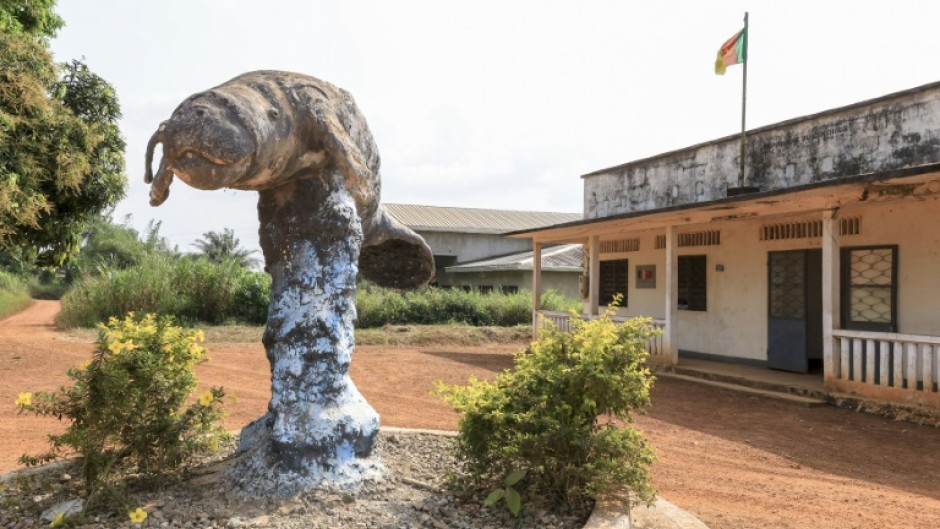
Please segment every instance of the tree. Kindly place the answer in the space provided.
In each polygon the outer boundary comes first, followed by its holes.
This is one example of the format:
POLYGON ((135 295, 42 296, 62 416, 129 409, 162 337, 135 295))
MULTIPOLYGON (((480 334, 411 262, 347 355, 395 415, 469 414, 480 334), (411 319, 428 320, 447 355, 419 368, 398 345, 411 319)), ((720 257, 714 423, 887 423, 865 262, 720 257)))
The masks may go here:
POLYGON ((49 38, 53 37, 64 24, 63 20, 52 10, 57 0, 4 0, 0 6, 0 31, 7 34, 25 34, 41 39, 45 42, 49 38))
POLYGON ((113 88, 79 61, 56 66, 47 48, 47 41, 63 23, 52 10, 55 0, 5 0, 0 6, 0 166, 0 247, 40 266, 61 265, 78 252, 86 224, 123 198, 126 181, 123 153, 125 144, 117 126, 120 110, 113 88))
POLYGON ((233 260, 239 263, 243 267, 248 268, 253 266, 257 261, 250 256, 256 251, 244 249, 240 247, 240 241, 235 237, 234 232, 231 228, 225 228, 222 233, 211 231, 204 233, 201 239, 192 244, 200 249, 200 253, 210 260, 216 262, 222 262, 228 260, 233 260))
POLYGON ((140 233, 130 225, 130 215, 120 224, 116 224, 106 217, 101 217, 90 222, 85 234, 80 254, 66 268, 67 279, 71 280, 80 275, 94 274, 103 269, 120 270, 140 265, 147 259, 158 255, 177 256, 164 237, 160 235, 161 222, 151 220, 144 233, 140 233))

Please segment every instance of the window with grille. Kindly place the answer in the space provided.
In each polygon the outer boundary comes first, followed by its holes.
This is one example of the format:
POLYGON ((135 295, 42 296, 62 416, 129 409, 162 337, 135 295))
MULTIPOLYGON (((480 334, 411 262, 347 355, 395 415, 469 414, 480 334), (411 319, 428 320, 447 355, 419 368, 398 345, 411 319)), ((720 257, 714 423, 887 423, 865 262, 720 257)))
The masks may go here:
MULTIPOLYGON (((699 232, 680 233, 677 237, 677 247, 683 247, 710 246, 717 246, 721 244, 721 234, 720 230, 697 231, 699 232)), ((654 249, 666 249, 666 235, 656 235, 654 243, 654 249)))
POLYGON ((868 330, 887 332, 897 332, 896 310, 897 302, 897 245, 843 248, 841 255, 842 326, 847 329, 868 330))
POLYGON ((639 238, 633 238, 629 239, 614 240, 604 241, 600 241, 600 253, 622 253, 639 251, 640 247, 640 242, 639 238))
POLYGON ((698 232, 682 233, 678 234, 677 246, 680 247, 707 246, 715 246, 720 245, 720 230, 708 230, 698 232))
POLYGON ((627 303, 629 268, 627 259, 618 259, 614 260, 600 260, 599 294, 599 305, 604 306, 609 305, 617 294, 621 294, 622 298, 619 305, 621 307, 626 307, 627 303))
POLYGON ((519 287, 514 285, 504 285, 500 287, 502 293, 507 295, 511 294, 515 294, 519 292, 519 287))
MULTIPOLYGON (((761 225, 759 237, 761 241, 813 238, 818 238, 822 236, 823 226, 822 220, 808 220, 804 221, 796 221, 761 225)), ((838 220, 838 227, 842 236, 860 235, 861 231, 861 217, 851 217, 838 220)))
POLYGON ((705 255, 695 255, 691 256, 678 256, 678 306, 679 310, 705 311, 707 307, 707 272, 705 255))

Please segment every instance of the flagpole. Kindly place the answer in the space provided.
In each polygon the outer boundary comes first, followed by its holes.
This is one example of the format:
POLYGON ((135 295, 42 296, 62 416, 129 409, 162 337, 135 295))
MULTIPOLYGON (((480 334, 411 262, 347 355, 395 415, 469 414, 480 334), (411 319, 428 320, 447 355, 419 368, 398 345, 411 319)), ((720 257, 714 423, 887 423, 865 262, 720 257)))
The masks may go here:
POLYGON ((745 12, 744 21, 744 33, 743 31, 744 45, 743 78, 742 93, 741 137, 740 140, 740 162, 739 181, 738 186, 743 188, 745 185, 745 167, 746 145, 746 100, 747 78, 747 68, 748 62, 747 58, 748 48, 748 12, 745 12))

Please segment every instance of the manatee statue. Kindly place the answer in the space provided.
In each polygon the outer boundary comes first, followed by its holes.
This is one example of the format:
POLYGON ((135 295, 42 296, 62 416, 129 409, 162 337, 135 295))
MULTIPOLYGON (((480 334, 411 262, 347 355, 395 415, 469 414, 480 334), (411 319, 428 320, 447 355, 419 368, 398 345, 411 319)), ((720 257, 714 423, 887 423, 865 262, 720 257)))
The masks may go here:
POLYGON ((199 189, 229 188, 259 191, 260 240, 267 270, 273 278, 272 293, 263 341, 272 370, 272 393, 268 413, 244 429, 240 445, 242 456, 236 466, 239 483, 250 489, 257 483, 274 483, 278 493, 289 494, 318 485, 351 485, 380 472, 380 465, 370 456, 378 428, 378 415, 366 402, 347 374, 353 348, 354 297, 358 273, 376 284, 402 289, 419 288, 434 275, 432 252, 421 237, 388 215, 380 203, 379 154, 372 135, 349 93, 314 77, 289 72, 261 71, 244 74, 183 101, 153 135, 147 147, 145 182, 152 183, 150 201, 155 207, 165 202, 174 176, 199 189), (153 151, 160 142, 164 151, 156 175, 152 174, 153 151))

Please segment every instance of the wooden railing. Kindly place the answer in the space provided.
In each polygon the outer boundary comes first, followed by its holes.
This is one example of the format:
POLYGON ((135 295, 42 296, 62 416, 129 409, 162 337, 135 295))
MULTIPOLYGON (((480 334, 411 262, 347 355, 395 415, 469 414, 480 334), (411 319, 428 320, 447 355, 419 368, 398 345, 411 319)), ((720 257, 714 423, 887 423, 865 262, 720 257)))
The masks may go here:
MULTIPOLYGON (((538 319, 540 326, 542 321, 550 321, 560 330, 564 332, 571 332, 570 320, 572 316, 569 312, 549 311, 538 311, 539 317, 538 319)), ((670 362, 671 360, 666 358, 663 343, 663 332, 650 338, 647 344, 647 350, 650 355, 649 360, 656 363, 670 362)), ((655 330, 665 331, 665 320, 652 319, 651 327, 655 330)), ((616 322, 624 322, 632 319, 632 317, 620 316, 612 316, 610 319, 616 322)), ((595 318, 597 316, 584 316, 580 316, 589 319, 595 318)))
POLYGON ((940 362, 940 337, 850 330, 833 330, 834 341, 832 373, 827 373, 827 382, 836 389, 870 397, 926 404, 940 405, 940 389, 938 385, 940 362))

